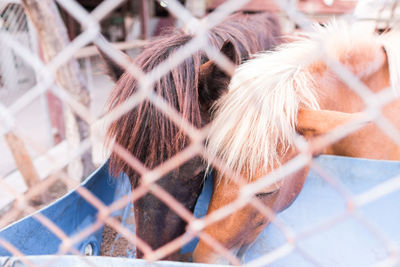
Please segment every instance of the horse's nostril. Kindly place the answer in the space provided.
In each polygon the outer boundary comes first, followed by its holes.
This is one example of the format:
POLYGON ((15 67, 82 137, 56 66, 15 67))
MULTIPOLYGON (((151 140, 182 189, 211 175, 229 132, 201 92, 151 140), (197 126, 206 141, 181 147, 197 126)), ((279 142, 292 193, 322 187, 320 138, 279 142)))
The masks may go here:
POLYGON ((243 259, 246 252, 250 245, 248 244, 243 244, 239 249, 237 253, 236 254, 236 255, 243 263, 243 259))

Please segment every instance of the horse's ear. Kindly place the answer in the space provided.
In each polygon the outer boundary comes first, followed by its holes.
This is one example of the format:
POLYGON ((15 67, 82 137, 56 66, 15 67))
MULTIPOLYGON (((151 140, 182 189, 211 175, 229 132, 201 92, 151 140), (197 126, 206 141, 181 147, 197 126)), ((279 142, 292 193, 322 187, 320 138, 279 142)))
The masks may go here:
MULTIPOLYGON (((112 57, 110 56, 105 52, 98 46, 96 46, 102 59, 105 64, 107 71, 107 72, 111 79, 116 83, 125 71, 125 69, 122 64, 121 64, 112 57)), ((131 61, 131 60, 128 55, 110 45, 109 48, 113 49, 113 53, 117 53, 118 54, 120 58, 125 58, 125 61, 131 61)))
POLYGON ((220 51, 226 56, 235 64, 239 64, 239 55, 238 55, 236 50, 232 42, 228 40, 227 42, 226 40, 222 47, 220 51))
POLYGON ((307 137, 311 137, 325 134, 337 127, 356 120, 360 117, 360 113, 348 113, 326 110, 320 110, 300 109, 298 113, 297 120, 296 131, 301 134, 307 137))
MULTIPOLYGON (((213 76, 219 76, 225 74, 226 77, 227 75, 226 73, 215 64, 213 60, 210 60, 200 66, 200 79, 204 80, 204 76, 207 76, 207 78, 210 78, 209 74, 216 74, 213 76), (214 72, 217 71, 216 73, 214 72)), ((220 50, 220 52, 230 59, 234 64, 238 64, 239 62, 239 55, 238 55, 232 42, 230 41, 225 41, 225 42, 220 50)))
MULTIPOLYGON (((200 103, 207 111, 217 99, 226 92, 231 78, 231 75, 227 73, 215 64, 213 60, 209 60, 209 61, 200 66, 199 78, 199 82, 198 89, 200 103)), ((221 52, 231 60, 234 64, 238 64, 239 56, 236 51, 234 45, 230 41, 226 41, 222 47, 221 52)))

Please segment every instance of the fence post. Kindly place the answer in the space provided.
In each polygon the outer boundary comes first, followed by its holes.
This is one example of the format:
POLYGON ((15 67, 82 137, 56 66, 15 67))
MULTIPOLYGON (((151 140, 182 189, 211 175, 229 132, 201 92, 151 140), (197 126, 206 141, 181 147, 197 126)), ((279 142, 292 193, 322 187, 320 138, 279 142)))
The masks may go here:
MULTIPOLYGON (((18 170, 19 170, 24 180, 28 190, 32 187, 39 183, 40 183, 40 178, 38 174, 31 158, 22 139, 20 138, 11 131, 10 131, 4 135, 5 140, 12 154, 18 170)), ((45 197, 41 193, 30 198, 33 204, 41 204, 45 201, 45 197)))
POLYGON ((148 0, 141 0, 140 3, 140 8, 141 10, 140 14, 141 32, 141 39, 145 40, 148 39, 148 33, 149 15, 149 5, 147 1, 148 0))
MULTIPOLYGON (((53 58, 68 45, 69 41, 67 30, 62 20, 58 9, 53 0, 21 0, 27 13, 36 28, 43 51, 44 60, 48 62, 53 58)), ((79 68, 78 62, 72 57, 68 63, 58 69, 56 73, 56 80, 59 85, 75 97, 79 102, 88 107, 90 104, 90 97, 79 68)), ((69 113, 65 114, 66 132, 66 138, 72 148, 78 148, 80 144, 80 140, 86 139, 89 135, 89 126, 80 118, 73 113, 71 108, 65 106, 64 113, 69 113)), ((77 179, 80 179, 89 175, 94 170, 94 166, 92 162, 90 150, 87 150, 82 156, 81 160, 78 159, 71 162, 68 169, 69 175, 77 179)))

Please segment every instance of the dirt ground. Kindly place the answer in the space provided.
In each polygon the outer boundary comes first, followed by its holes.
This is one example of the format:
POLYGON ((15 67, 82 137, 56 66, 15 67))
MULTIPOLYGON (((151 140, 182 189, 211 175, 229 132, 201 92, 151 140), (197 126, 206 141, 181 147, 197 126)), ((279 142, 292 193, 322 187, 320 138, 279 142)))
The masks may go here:
MULTIPOLYGON (((49 187, 46 193, 46 197, 45 202, 39 203, 32 202, 31 206, 34 210, 38 210, 46 206, 50 203, 65 195, 68 191, 67 185, 65 185, 62 181, 58 180, 51 185, 49 187)), ((13 212, 16 210, 15 205, 16 205, 15 201, 9 205, 0 209, 0 229, 7 225, 24 217, 29 215, 31 213, 24 210, 19 212, 13 212)))
MULTIPOLYGON (((114 229, 110 225, 105 225, 103 235, 103 241, 100 250, 100 256, 125 257, 131 258, 136 256, 136 249, 133 245, 128 243, 127 239, 123 237, 114 229)), ((124 225, 129 224, 134 224, 134 218, 128 218, 124 225)), ((114 218, 118 219, 121 223, 123 217, 119 216, 114 218)))
POLYGON ((118 232, 114 230, 114 229, 107 225, 106 225, 104 229, 103 236, 103 241, 101 247, 100 255, 102 256, 123 257, 131 257, 131 255, 129 255, 128 251, 135 251, 131 244, 129 245, 127 240, 123 237, 116 238, 118 237, 118 232))

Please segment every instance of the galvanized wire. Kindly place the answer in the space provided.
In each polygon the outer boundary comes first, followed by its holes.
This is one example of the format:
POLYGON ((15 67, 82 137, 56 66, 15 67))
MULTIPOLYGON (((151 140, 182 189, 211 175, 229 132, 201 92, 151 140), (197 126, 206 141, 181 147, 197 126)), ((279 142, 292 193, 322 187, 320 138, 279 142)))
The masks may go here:
MULTIPOLYGON (((250 204, 275 224, 284 233, 287 243, 250 262, 247 266, 264 266, 286 256, 295 250, 313 265, 322 265, 298 245, 300 241, 331 228, 349 217, 354 218, 363 225, 385 246, 390 256, 381 262, 378 266, 391 266, 399 261, 399 246, 358 212, 359 208, 400 189, 400 177, 397 176, 359 195, 353 195, 331 175, 323 170, 316 162, 312 161, 312 168, 346 200, 347 210, 305 232, 297 232, 276 217, 273 211, 254 197, 260 188, 270 185, 299 170, 309 163, 311 147, 300 138, 297 144, 302 153, 271 173, 251 184, 242 185, 239 196, 234 202, 200 219, 195 218, 192 213, 155 182, 187 160, 199 155, 213 162, 213 166, 219 169, 225 169, 224 163, 210 157, 203 145, 209 128, 198 129, 182 118, 181 114, 151 90, 153 84, 160 78, 192 54, 200 49, 204 50, 209 58, 229 73, 233 73, 234 65, 220 52, 205 42, 205 35, 209 29, 250 1, 248 0, 233 0, 227 1, 203 19, 195 18, 178 0, 169 0, 167 8, 169 12, 185 25, 185 31, 194 34, 194 38, 165 61, 146 74, 138 66, 117 54, 101 35, 100 22, 124 1, 105 0, 89 13, 75 0, 57 0, 58 5, 81 24, 83 31, 51 61, 46 63, 37 55, 33 54, 12 35, 8 26, 3 24, 9 30, 0 32, 1 45, 11 50, 39 73, 36 85, 9 106, 0 105, 2 125, 7 130, 15 126, 15 114, 26 107, 38 97, 51 90, 83 120, 92 126, 91 137, 104 142, 104 130, 114 121, 144 101, 149 101, 172 121, 180 125, 191 141, 189 146, 162 164, 151 170, 121 146, 115 143, 113 151, 126 161, 141 177, 142 183, 128 195, 107 206, 89 191, 82 187, 77 187, 76 192, 98 210, 97 220, 82 231, 73 236, 68 236, 49 219, 40 213, 32 216, 62 241, 57 255, 71 254, 82 255, 73 246, 107 224, 132 244, 145 253, 145 259, 153 261, 163 258, 184 245, 196 236, 211 246, 233 264, 240 264, 240 260, 216 240, 201 231, 208 225, 228 216, 240 208, 250 204), (93 42, 101 48, 139 81, 140 89, 122 104, 104 116, 96 117, 68 92, 55 83, 54 73, 64 64, 74 57, 75 52, 93 42), (154 194, 179 216, 188 223, 188 232, 155 251, 120 222, 110 215, 150 192, 154 194)), ((382 106, 392 101, 395 96, 390 88, 376 95, 351 72, 325 52, 324 62, 338 77, 364 101, 366 106, 358 122, 341 126, 316 140, 314 145, 322 147, 332 143, 362 127, 364 122, 373 120, 396 144, 400 145, 400 132, 381 113, 382 106)), ((21 194, 0 178, 0 186, 16 198, 16 204, 0 221, 0 227, 23 210, 34 211, 29 201, 31 196, 46 190, 49 186, 50 181, 59 179, 74 188, 77 184, 63 170, 63 166, 58 166, 44 182, 30 189, 27 194, 21 194)), ((307 31, 312 30, 312 21, 303 13, 297 9, 296 1, 275 1, 290 21, 307 31)), ((36 266, 6 240, 0 240, 0 244, 29 266, 36 266)), ((91 144, 90 139, 81 141, 81 146, 72 152, 75 158, 83 154, 91 144)), ((14 20, 18 25, 23 14, 19 14, 14 20)), ((26 142, 35 146, 33 140, 23 137, 26 142)), ((232 176, 241 176, 228 170, 232 176)), ((53 164, 50 157, 49 164, 53 164)))

